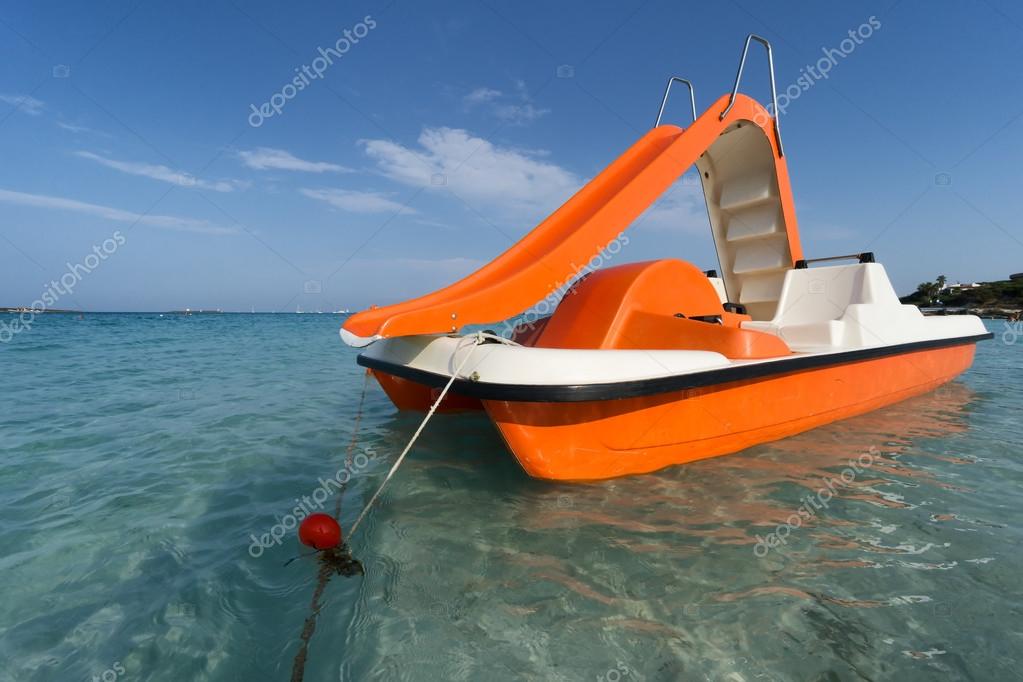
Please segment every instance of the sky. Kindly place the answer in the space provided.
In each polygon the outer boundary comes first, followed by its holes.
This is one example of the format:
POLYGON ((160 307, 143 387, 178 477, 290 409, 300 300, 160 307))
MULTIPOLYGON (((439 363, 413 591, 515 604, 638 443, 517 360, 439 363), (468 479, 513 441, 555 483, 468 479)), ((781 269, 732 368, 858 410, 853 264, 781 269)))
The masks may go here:
MULTIPOLYGON (((0 306, 29 305, 75 265, 78 275, 50 307, 95 310, 207 309, 273 311, 358 309, 427 293, 470 273, 512 245, 651 128, 669 75, 693 80, 700 113, 731 88, 745 35, 754 31, 773 42, 778 91, 798 93, 783 106, 780 121, 806 257, 874 251, 902 295, 942 273, 952 281, 997 280, 1023 270, 1022 174, 1023 127, 1023 7, 1005 0, 802 3, 627 1, 550 3, 501 0, 288 3, 234 0, 66 2, 6 2, 0 12, 0 306), (806 75, 829 52, 833 62, 825 78, 806 75)), ((629 228, 629 243, 610 264, 676 256, 707 269, 718 267, 699 185, 683 179, 629 228)), ((753 50, 744 77, 742 91, 766 103, 769 93, 765 55, 753 50)), ((681 95, 670 102, 665 121, 686 125, 689 105, 681 95)))

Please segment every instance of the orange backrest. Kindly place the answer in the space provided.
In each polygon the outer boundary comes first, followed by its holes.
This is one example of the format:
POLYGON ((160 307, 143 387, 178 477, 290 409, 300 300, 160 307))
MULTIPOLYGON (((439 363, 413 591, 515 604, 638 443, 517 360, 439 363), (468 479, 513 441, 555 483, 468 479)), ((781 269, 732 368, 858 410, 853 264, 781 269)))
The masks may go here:
POLYGON ((621 335, 623 343, 615 347, 625 349, 654 349, 699 350, 717 352, 731 359, 757 359, 783 356, 791 353, 786 343, 778 337, 767 333, 699 321, 642 312, 635 312, 628 318, 627 331, 621 335))
POLYGON ((725 312, 716 291, 705 274, 690 264, 674 258, 618 266, 593 273, 579 282, 567 293, 539 335, 536 346, 550 348, 615 349, 676 349, 711 350, 732 358, 763 358, 789 354, 790 350, 782 340, 773 335, 739 328, 739 323, 750 317, 725 312), (696 317, 721 317, 721 324, 691 319, 696 317))

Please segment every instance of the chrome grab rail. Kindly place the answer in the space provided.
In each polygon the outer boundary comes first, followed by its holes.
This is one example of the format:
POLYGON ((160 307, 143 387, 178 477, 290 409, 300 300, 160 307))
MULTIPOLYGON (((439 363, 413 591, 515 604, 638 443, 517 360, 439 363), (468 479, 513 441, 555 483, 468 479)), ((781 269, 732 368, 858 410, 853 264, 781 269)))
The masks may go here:
POLYGON ((842 260, 855 259, 861 264, 866 263, 875 263, 875 257, 873 252, 861 252, 861 253, 837 256, 797 260, 794 265, 794 269, 807 269, 810 263, 827 262, 842 260))
POLYGON ((676 82, 683 83, 688 87, 690 95, 692 116, 694 123, 697 117, 695 99, 695 94, 693 84, 689 80, 678 77, 671 77, 666 86, 658 114, 655 123, 655 128, 660 125, 661 120, 667 103, 672 85, 676 82))
POLYGON ((764 38, 755 34, 749 34, 745 42, 733 89, 727 106, 720 115, 720 120, 724 119, 732 107, 738 92, 745 62, 751 41, 755 40, 765 46, 768 58, 773 109, 772 113, 774 124, 774 131, 778 148, 779 157, 784 155, 780 131, 779 117, 772 49, 770 43, 764 38))

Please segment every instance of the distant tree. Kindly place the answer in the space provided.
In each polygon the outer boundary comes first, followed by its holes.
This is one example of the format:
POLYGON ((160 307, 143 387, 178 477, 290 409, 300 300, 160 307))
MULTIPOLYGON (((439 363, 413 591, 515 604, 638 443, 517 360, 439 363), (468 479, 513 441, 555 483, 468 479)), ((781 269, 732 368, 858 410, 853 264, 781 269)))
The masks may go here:
POLYGON ((926 282, 918 285, 916 294, 927 303, 932 303, 937 296, 940 290, 940 286, 935 282, 926 282))
POLYGON ((939 290, 944 289, 947 279, 945 275, 939 275, 936 280, 939 290))

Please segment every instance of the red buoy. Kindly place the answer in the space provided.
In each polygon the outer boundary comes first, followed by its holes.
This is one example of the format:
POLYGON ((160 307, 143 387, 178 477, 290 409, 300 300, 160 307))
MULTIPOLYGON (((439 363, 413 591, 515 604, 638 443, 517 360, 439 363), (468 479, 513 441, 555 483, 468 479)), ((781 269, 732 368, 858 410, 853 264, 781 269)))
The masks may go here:
POLYGON ((318 550, 332 549, 340 545, 342 538, 342 531, 337 521, 329 515, 324 513, 314 513, 303 519, 299 527, 299 539, 304 544, 318 550))

